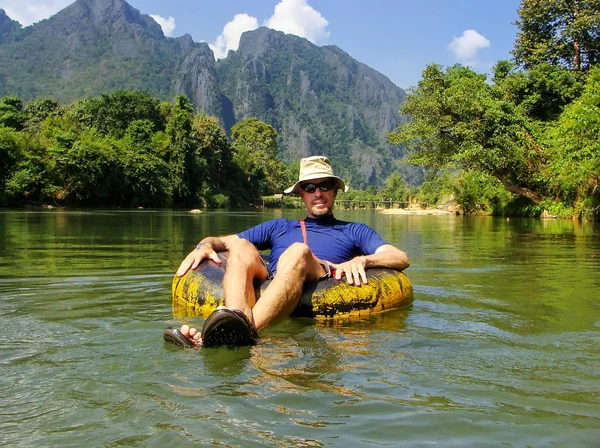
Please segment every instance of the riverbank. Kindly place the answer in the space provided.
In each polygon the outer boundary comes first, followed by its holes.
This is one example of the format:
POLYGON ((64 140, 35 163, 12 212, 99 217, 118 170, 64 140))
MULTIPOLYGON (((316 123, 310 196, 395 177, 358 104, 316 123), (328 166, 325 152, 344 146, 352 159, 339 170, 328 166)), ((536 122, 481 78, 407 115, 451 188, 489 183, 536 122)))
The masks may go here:
POLYGON ((454 215, 457 213, 446 210, 434 209, 383 209, 378 211, 378 212, 382 214, 397 215, 454 215))

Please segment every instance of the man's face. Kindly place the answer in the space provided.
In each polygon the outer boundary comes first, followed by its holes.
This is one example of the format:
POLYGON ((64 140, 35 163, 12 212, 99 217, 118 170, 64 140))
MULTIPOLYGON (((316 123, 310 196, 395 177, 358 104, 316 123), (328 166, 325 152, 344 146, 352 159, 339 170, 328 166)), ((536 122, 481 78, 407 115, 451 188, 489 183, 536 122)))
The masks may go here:
POLYGON ((325 216, 331 215, 337 193, 338 188, 336 180, 332 178, 325 177, 308 181, 301 182, 298 193, 304 202, 308 212, 308 216, 312 218, 319 218, 325 216))

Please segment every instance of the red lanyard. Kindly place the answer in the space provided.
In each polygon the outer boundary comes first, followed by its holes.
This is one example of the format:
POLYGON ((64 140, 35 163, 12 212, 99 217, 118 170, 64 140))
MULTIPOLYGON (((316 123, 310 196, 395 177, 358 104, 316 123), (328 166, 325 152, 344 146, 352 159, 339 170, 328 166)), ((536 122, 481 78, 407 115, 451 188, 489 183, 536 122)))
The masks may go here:
POLYGON ((300 220, 301 229, 303 237, 304 243, 304 244, 308 245, 307 241, 306 226, 305 222, 304 220, 300 220))

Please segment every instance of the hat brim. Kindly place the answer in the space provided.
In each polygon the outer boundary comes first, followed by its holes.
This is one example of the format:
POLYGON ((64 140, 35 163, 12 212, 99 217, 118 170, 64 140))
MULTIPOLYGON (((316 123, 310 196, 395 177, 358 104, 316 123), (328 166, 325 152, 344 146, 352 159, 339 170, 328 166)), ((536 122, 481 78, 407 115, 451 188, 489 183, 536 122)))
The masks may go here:
POLYGON ((337 176, 325 175, 325 176, 321 173, 317 173, 313 175, 309 175, 295 183, 294 185, 284 190, 285 195, 286 194, 298 193, 299 185, 304 182, 315 179, 326 178, 331 178, 335 179, 338 185, 338 188, 344 192, 348 192, 349 188, 342 179, 337 176))

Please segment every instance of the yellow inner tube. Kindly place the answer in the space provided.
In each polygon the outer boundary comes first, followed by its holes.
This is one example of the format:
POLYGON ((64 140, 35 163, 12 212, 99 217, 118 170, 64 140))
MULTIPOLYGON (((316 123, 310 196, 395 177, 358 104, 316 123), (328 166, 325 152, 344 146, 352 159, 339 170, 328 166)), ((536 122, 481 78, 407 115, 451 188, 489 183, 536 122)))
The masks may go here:
MULTIPOLYGON (((343 318, 366 315, 409 306, 414 300, 412 285, 405 273, 389 269, 368 269, 367 274, 368 283, 359 287, 350 285, 344 280, 339 281, 331 278, 314 283, 307 283, 304 288, 302 297, 292 316, 297 316, 327 319, 342 317, 343 318)), ((224 305, 224 295, 222 283, 227 261, 227 253, 219 253, 220 258, 224 261, 221 266, 209 260, 204 260, 196 270, 190 270, 182 277, 174 277, 172 287, 173 313, 176 317, 207 316, 219 305, 224 305)), ((266 281, 256 288, 257 299, 271 281, 266 281)))

